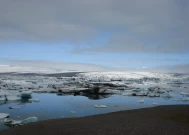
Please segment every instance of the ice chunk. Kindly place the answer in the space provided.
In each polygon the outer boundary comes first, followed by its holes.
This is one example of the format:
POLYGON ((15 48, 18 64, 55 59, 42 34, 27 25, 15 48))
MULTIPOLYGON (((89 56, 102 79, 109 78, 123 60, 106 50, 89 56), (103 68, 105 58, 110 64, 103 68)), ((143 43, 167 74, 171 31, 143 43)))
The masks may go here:
POLYGON ((144 99, 140 100, 139 99, 138 103, 144 103, 144 99))
POLYGON ((179 93, 184 96, 189 96, 189 93, 183 92, 179 93))
POLYGON ((173 96, 171 94, 167 93, 163 94, 162 97, 166 99, 173 98, 173 96))
POLYGON ((0 119, 3 119, 9 117, 9 114, 4 113, 0 113, 0 119))
POLYGON ((159 103, 153 102, 153 105, 159 105, 159 103))
POLYGON ((181 101, 183 99, 173 99, 173 101, 181 101))
POLYGON ((4 97, 0 97, 0 101, 5 101, 5 98, 4 97))
POLYGON ((123 95, 121 96, 132 96, 134 94, 131 92, 126 92, 121 94, 123 95))
POLYGON ((12 127, 19 126, 30 123, 35 122, 39 121, 38 120, 38 118, 36 117, 30 117, 28 118, 23 120, 19 120, 7 119, 4 120, 5 125, 12 127))
POLYGON ((183 98, 182 101, 187 102, 185 101, 189 101, 189 98, 183 98))
POLYGON ((20 106, 11 106, 13 107, 9 107, 9 109, 18 109, 22 107, 20 106))
POLYGON ((69 111, 72 113, 76 113, 76 111, 69 111))
POLYGON ((34 102, 40 102, 40 100, 38 99, 29 99, 29 101, 34 102))
POLYGON ((7 96, 7 100, 10 101, 14 101, 21 100, 21 98, 17 96, 7 96))
POLYGON ((150 93, 147 94, 148 97, 160 97, 160 94, 150 92, 150 93))
POLYGON ((31 98, 31 96, 32 92, 30 91, 26 91, 21 93, 21 98, 31 98))
POLYGON ((106 108, 106 105, 95 105, 95 108, 106 108))
POLYGON ((5 125, 13 127, 16 126, 22 125, 22 121, 15 120, 11 119, 5 119, 4 121, 5 125))
POLYGON ((34 122, 37 122, 38 120, 38 118, 36 117, 29 117, 29 118, 22 120, 22 124, 26 124, 34 122))

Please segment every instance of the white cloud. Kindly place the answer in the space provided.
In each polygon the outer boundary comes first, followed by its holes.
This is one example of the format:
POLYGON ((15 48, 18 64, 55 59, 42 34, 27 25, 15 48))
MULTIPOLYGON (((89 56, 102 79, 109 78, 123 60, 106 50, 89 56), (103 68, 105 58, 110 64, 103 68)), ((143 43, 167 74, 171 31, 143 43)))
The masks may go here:
POLYGON ((180 1, 176 0, 76 0, 10 0, 0 0, 0 41, 21 40, 25 40, 39 42, 49 42, 66 41, 76 45, 79 43, 84 43, 88 41, 94 42, 94 38, 105 32, 111 33, 110 39, 108 43, 97 48, 93 46, 88 49, 82 49, 82 51, 109 52, 116 53, 133 52, 156 53, 188 53, 189 49, 188 43, 189 27, 188 28, 189 20, 189 4, 188 0, 184 0, 180 1))

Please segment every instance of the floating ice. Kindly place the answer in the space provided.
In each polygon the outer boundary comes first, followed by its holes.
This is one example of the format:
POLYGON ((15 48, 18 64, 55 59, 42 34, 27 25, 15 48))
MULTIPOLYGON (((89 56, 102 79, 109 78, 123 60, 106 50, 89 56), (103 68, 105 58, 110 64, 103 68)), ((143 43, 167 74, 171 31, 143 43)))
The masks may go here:
POLYGON ((34 102, 40 102, 40 100, 38 99, 30 99, 27 101, 34 102))
POLYGON ((31 96, 32 92, 30 91, 26 91, 21 93, 21 98, 31 98, 31 96))
POLYGON ((8 101, 16 101, 21 100, 21 98, 17 96, 7 96, 8 101))
POLYGON ((38 120, 38 118, 36 117, 30 117, 28 118, 23 120, 19 120, 7 119, 7 117, 4 121, 5 125, 13 127, 18 126, 19 126, 30 123, 35 122, 39 121, 38 120))
POLYGON ((179 93, 184 96, 189 96, 189 93, 183 92, 179 93))
POLYGON ((189 101, 189 98, 183 98, 182 101, 187 102, 185 101, 189 101))
POLYGON ((159 103, 153 102, 153 105, 159 105, 159 103))
POLYGON ((140 100, 139 99, 138 103, 144 103, 144 99, 140 100))
POLYGON ((134 94, 131 92, 126 92, 122 93, 122 96, 132 96, 134 94))
POLYGON ((160 94, 150 92, 150 93, 147 94, 148 97, 160 97, 160 94))
POLYGON ((38 118, 36 117, 30 117, 21 121, 23 122, 21 123, 26 124, 34 122, 37 122, 38 120, 38 118))
POLYGON ((166 93, 161 96, 166 99, 173 98, 173 97, 170 93, 166 93))
POLYGON ((9 117, 9 114, 4 113, 0 113, 0 119, 3 119, 9 117))
POLYGON ((72 113, 76 113, 76 111, 69 111, 72 113))
POLYGON ((106 108, 106 105, 95 105, 95 108, 106 108))
POLYGON ((5 125, 13 127, 15 126, 19 126, 22 125, 22 121, 15 120, 9 119, 5 119, 4 121, 5 125))
POLYGON ((183 99, 173 99, 173 101, 181 101, 183 99))
POLYGON ((11 106, 13 107, 9 107, 9 109, 18 109, 22 107, 20 106, 11 106))

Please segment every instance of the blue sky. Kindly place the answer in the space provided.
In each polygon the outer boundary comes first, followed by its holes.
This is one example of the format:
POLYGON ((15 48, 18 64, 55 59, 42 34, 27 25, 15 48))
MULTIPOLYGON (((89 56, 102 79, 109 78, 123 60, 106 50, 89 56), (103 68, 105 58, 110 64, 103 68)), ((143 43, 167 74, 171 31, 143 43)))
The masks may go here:
POLYGON ((0 64, 12 64, 11 61, 49 61, 63 63, 63 62, 92 64, 107 67, 136 68, 146 67, 153 68, 151 67, 171 66, 189 64, 189 15, 189 2, 185 0, 180 1, 176 0, 106 0, 79 0, 75 1, 67 0, 36 0, 30 1, 20 0, 16 1, 8 0, 0 0, 0 64))

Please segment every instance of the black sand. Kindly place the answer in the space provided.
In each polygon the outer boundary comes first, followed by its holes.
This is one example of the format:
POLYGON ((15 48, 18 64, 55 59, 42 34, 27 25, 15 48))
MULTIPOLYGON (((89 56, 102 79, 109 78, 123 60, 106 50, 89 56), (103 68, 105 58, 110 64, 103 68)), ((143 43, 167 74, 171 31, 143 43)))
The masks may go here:
POLYGON ((19 127, 3 131, 0 132, 0 135, 189 135, 189 105, 177 105, 173 106, 162 106, 150 108, 127 111, 124 111, 107 114, 92 116, 81 118, 59 119, 44 121, 36 123, 33 123, 19 127))

